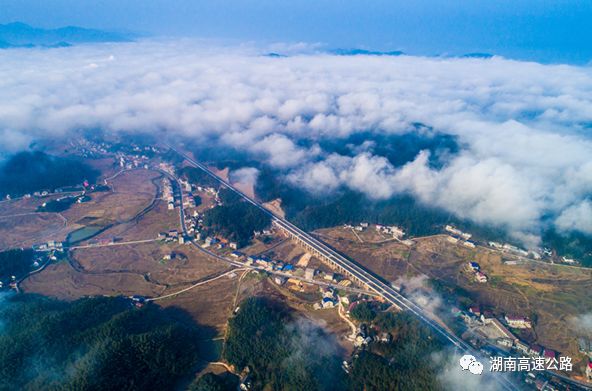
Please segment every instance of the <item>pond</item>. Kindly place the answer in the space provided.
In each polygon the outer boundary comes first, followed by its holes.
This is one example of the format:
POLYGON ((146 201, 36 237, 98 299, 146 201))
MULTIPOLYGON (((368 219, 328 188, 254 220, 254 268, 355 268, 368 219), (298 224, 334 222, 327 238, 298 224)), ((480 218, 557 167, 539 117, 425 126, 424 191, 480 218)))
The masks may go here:
POLYGON ((73 244, 81 241, 86 240, 96 235, 108 227, 102 226, 87 226, 76 230, 70 233, 67 238, 67 243, 73 244))

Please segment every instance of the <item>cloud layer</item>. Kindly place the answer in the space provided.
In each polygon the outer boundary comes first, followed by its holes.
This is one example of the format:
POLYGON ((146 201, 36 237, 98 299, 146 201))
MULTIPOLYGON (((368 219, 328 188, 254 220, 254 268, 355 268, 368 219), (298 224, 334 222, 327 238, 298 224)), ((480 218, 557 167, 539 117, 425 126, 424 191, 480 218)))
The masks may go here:
POLYGON ((114 132, 161 131, 206 142, 214 136, 233 148, 241 149, 284 171, 290 180, 313 191, 324 192, 344 186, 364 192, 373 198, 384 199, 403 192, 477 222, 504 226, 521 238, 537 237, 544 217, 561 230, 577 230, 592 235, 592 68, 544 65, 501 59, 444 59, 403 56, 399 57, 337 56, 310 53, 283 58, 262 57, 258 49, 250 47, 215 47, 193 42, 142 42, 43 50, 9 50, 0 52, 0 150, 9 151, 25 147, 33 140, 45 137, 63 137, 76 130, 100 128, 114 132), (320 141, 342 139, 358 132, 398 134, 414 131, 413 123, 424 123, 442 133, 456 136, 463 148, 440 168, 430 167, 426 150, 402 167, 393 167, 386 158, 362 147, 353 157, 322 150, 320 141))

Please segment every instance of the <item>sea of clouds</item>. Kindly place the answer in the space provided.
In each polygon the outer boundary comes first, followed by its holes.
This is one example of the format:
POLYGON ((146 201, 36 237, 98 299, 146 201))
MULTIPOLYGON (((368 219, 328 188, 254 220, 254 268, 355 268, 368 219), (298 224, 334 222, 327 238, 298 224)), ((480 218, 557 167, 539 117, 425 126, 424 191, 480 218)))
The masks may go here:
POLYGON ((526 243, 535 244, 543 224, 549 224, 561 231, 579 231, 592 235, 592 68, 513 61, 496 57, 489 59, 368 56, 337 56, 286 46, 287 57, 279 58, 260 55, 267 50, 250 46, 225 46, 193 41, 171 42, 146 41, 134 43, 93 45, 48 50, 26 49, 0 51, 0 152, 17 151, 36 139, 65 137, 79 129, 101 129, 114 132, 162 132, 203 142, 219 137, 226 145, 247 152, 285 173, 288 179, 312 191, 329 191, 343 186, 364 192, 373 199, 384 199, 406 192, 423 201, 480 223, 504 227, 526 243), (428 165, 429 151, 420 152, 413 161, 396 168, 384 157, 373 153, 371 148, 360 148, 353 157, 323 151, 318 142, 328 139, 340 140, 359 132, 374 132, 378 134, 403 134, 419 130, 413 124, 419 122, 458 139, 462 149, 438 169, 428 165))

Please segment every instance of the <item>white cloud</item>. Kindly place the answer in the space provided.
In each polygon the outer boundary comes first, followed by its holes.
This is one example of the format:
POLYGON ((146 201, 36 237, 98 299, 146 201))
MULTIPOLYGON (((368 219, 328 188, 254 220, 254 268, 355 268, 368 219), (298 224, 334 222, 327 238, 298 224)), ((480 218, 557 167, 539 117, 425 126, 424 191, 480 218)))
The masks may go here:
POLYGON ((251 46, 233 47, 214 47, 190 41, 176 42, 147 42, 75 47, 50 50, 6 50, 0 52, 0 151, 14 151, 41 137, 62 137, 78 129, 102 128, 114 132, 160 131, 206 142, 213 136, 220 137, 226 144, 252 153, 285 172, 291 180, 315 191, 326 192, 343 185, 363 192, 376 199, 407 191, 424 201, 476 221, 504 226, 520 237, 531 238, 538 233, 542 216, 556 216, 557 228, 591 233, 589 196, 592 192, 592 143, 590 132, 592 121, 592 70, 588 67, 537 64, 494 58, 489 60, 400 57, 333 56, 314 53, 314 45, 277 46, 294 53, 302 50, 308 54, 284 58, 260 57, 260 50, 251 46), (384 157, 372 154, 368 148, 357 148, 355 156, 341 156, 321 150, 319 141, 343 138, 360 131, 398 134, 410 131, 413 123, 424 123, 445 134, 456 136, 463 147, 458 155, 449 158, 440 170, 429 166, 425 151, 402 168, 393 167, 384 157))
POLYGON ((461 355, 457 352, 447 350, 432 354, 431 359, 438 370, 437 377, 444 389, 464 391, 478 390, 491 391, 496 391, 504 389, 500 381, 502 376, 506 376, 506 374, 498 373, 490 371, 490 364, 483 357, 479 357, 478 361, 482 363, 484 367, 484 371, 482 375, 475 375, 466 370, 462 370, 460 363, 460 359, 461 355))
POLYGON ((571 206, 562 211, 556 221, 557 227, 564 231, 576 230, 588 234, 592 235, 592 202, 587 200, 571 206))

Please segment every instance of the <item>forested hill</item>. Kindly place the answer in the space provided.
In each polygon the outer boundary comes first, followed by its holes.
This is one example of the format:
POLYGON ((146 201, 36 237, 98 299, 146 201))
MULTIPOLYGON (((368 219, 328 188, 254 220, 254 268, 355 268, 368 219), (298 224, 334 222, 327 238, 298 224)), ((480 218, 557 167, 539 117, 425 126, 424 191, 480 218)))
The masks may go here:
POLYGON ((0 166, 0 196, 10 195, 16 196, 43 190, 52 190, 62 187, 80 184, 85 180, 93 183, 99 174, 96 170, 77 159, 53 156, 39 151, 31 152, 25 151, 13 155, 0 166))
MULTIPOLYGON (((389 332, 393 340, 387 343, 377 342, 355 352, 351 358, 347 357, 334 339, 320 328, 300 319, 281 303, 263 298, 249 298, 241 303, 239 313, 229 321, 229 328, 223 357, 238 370, 249 367, 252 390, 349 390, 353 391, 368 390, 376 391, 399 390, 437 390, 441 388, 438 378, 438 368, 431 356, 442 348, 431 332, 409 314, 386 312, 375 313, 368 319, 368 330, 373 337, 377 332, 389 332), (340 368, 343 359, 351 362, 349 373, 340 368)), ((212 378, 200 380, 203 385, 211 385, 210 390, 220 390, 221 379, 212 378)))
POLYGON ((281 303, 258 297, 247 299, 240 304, 240 310, 236 316, 229 321, 229 329, 223 357, 239 370, 249 367, 251 375, 251 383, 254 390, 347 390, 347 375, 340 367, 340 350, 332 336, 325 334, 323 330, 302 319, 295 319, 287 308, 281 303))
POLYGON ((33 295, 2 296, 0 311, 2 330, 0 337, 0 390, 169 390, 177 388, 181 382, 185 382, 193 376, 198 360, 198 350, 197 341, 200 337, 200 331, 183 313, 174 309, 162 309, 154 305, 148 305, 141 309, 132 308, 128 299, 102 297, 81 299, 70 303, 62 302, 33 295))
POLYGON ((268 227, 271 223, 271 218, 264 212, 245 201, 233 192, 227 189, 223 188, 219 191, 219 195, 222 205, 206 211, 204 220, 205 224, 215 232, 221 234, 230 240, 237 242, 241 247, 247 245, 253 237, 253 232, 262 230, 268 227))

